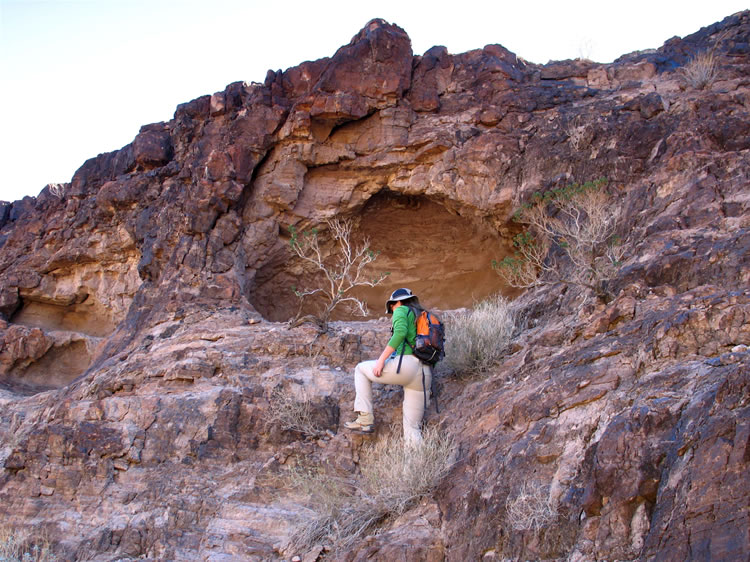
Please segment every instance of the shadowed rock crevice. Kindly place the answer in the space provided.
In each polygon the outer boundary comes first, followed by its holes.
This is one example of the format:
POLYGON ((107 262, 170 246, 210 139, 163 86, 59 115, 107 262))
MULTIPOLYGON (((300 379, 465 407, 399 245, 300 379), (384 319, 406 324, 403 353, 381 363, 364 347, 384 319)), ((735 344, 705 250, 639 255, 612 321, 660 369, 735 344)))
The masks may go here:
POLYGON ((9 326, 21 337, 17 339, 6 339, 0 373, 0 386, 18 394, 30 395, 68 385, 90 367, 100 342, 112 334, 116 328, 116 321, 109 310, 93 297, 84 296, 82 302, 65 305, 57 303, 21 299, 21 306, 11 319, 9 326))
POLYGON ((39 274, 25 276, 22 288, 13 295, 14 311, 2 325, 5 329, 0 338, 0 384, 15 393, 32 394, 66 386, 86 371, 92 364, 101 343, 111 337, 124 319, 141 284, 136 268, 138 257, 121 231, 99 234, 102 244, 90 244, 96 251, 84 251, 67 245, 57 251, 55 259, 46 263, 46 270, 39 274), (128 243, 125 248, 116 248, 116 241, 128 243))

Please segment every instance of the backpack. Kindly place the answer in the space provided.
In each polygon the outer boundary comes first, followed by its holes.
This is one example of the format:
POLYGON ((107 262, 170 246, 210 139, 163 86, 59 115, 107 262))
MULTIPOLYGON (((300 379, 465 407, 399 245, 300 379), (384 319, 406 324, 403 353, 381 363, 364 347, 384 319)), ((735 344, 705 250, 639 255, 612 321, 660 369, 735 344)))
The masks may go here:
POLYGON ((428 364, 432 367, 444 357, 444 344, 445 334, 444 325, 436 315, 426 310, 422 310, 418 315, 416 310, 410 307, 416 318, 416 339, 413 348, 414 355, 423 362, 428 364))

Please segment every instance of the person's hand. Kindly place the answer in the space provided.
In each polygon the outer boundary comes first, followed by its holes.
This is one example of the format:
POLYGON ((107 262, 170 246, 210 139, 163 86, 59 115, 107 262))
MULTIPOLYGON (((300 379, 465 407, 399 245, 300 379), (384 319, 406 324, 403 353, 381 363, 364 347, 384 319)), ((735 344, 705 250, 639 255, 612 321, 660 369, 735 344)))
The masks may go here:
POLYGON ((375 377, 379 377, 382 375, 382 371, 384 367, 384 362, 380 360, 378 360, 373 368, 373 373, 375 377))

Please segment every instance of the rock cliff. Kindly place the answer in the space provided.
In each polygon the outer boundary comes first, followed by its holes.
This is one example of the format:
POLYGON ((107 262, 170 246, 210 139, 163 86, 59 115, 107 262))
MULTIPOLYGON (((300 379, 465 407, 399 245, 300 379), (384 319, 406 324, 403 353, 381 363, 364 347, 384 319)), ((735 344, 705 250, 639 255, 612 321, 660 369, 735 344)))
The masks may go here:
MULTIPOLYGON (((266 75, 265 83, 239 83, 178 106, 172 121, 143 126, 131 145, 86 161, 69 183, 0 208, 0 514, 7 525, 47 535, 57 555, 69 560, 170 559, 174 560, 283 559, 301 501, 278 477, 300 459, 355 473, 362 443, 341 429, 353 403, 352 367, 380 351, 390 326, 380 315, 384 295, 397 286, 410 286, 428 306, 445 310, 466 306, 498 291, 516 297, 524 325, 502 362, 485 377, 442 376, 441 410, 426 420, 454 438, 461 454, 435 495, 344 552, 298 552, 307 559, 382 560, 558 559, 737 560, 750 553, 750 352, 750 13, 742 12, 653 51, 631 53, 606 66, 583 60, 530 64, 497 44, 454 56, 438 46, 417 57, 403 29, 375 19, 332 56, 266 75), (512 251, 513 210, 534 191, 607 176, 624 217, 618 231, 629 250, 611 287, 613 302, 596 303, 575 287, 550 286, 517 294, 492 271, 489 262, 512 251), (361 292, 376 313, 357 323, 341 315, 324 335, 308 324, 290 330, 285 323, 297 310, 290 286, 312 278, 288 250, 289 227, 316 228, 334 216, 353 219, 395 284, 361 292), (516 531, 506 508, 522 484, 538 484, 555 507, 554 519, 542 528, 516 531), (325 434, 313 439, 271 423, 276 393, 306 399, 325 434), (683 71, 700 52, 713 54, 718 75, 704 88, 691 84, 683 71)), ((380 427, 400 420, 400 394, 386 388, 377 398, 380 427)))

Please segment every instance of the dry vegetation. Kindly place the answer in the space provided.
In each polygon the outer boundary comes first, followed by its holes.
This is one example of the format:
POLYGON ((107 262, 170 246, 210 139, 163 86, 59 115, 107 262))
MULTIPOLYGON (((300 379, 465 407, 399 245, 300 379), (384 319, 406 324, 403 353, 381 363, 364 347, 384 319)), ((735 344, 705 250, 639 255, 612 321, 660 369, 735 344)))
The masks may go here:
POLYGON ((557 511, 554 504, 549 497, 549 486, 545 486, 535 481, 524 481, 516 493, 508 497, 506 504, 506 522, 515 530, 521 531, 530 530, 537 531, 553 523, 557 517, 557 511))
POLYGON ((352 232, 353 226, 351 221, 329 220, 327 224, 335 246, 330 256, 321 248, 318 229, 300 232, 290 226, 290 250, 308 266, 322 276, 321 286, 309 288, 292 288, 300 303, 299 312, 291 324, 296 325, 307 320, 314 320, 325 330, 332 313, 338 306, 343 305, 348 307, 352 313, 367 316, 368 312, 366 303, 350 294, 353 289, 364 286, 373 287, 379 284, 387 277, 388 273, 372 274, 368 267, 377 257, 377 253, 371 250, 367 238, 358 244, 354 241, 352 232), (320 299, 323 309, 318 315, 302 318, 302 308, 305 301, 312 298, 320 299))
POLYGON ((603 300, 608 301, 611 297, 607 291, 607 283, 618 271, 624 252, 624 247, 614 234, 620 217, 620 210, 606 190, 607 179, 601 179, 583 184, 574 184, 542 193, 537 193, 515 213, 514 220, 528 227, 514 238, 515 256, 506 256, 501 262, 492 262, 495 269, 512 287, 525 288, 548 283, 562 283, 584 287, 592 291, 603 300), (561 258, 568 263, 561 263, 561 258))
POLYGON ((10 529, 5 527, 0 527, 0 562, 45 562, 55 560, 55 557, 51 554, 49 544, 46 539, 32 539, 28 534, 10 529))
POLYGON ((317 437, 325 433, 325 428, 321 427, 314 418, 312 403, 306 399, 298 399, 280 387, 272 391, 270 398, 269 417, 267 421, 268 425, 276 425, 282 430, 299 432, 307 437, 317 437))
POLYGON ((506 352, 516 330, 516 311, 511 302, 498 295, 477 304, 472 310, 456 312, 446 318, 446 349, 445 364, 450 370, 459 375, 469 375, 487 371, 499 361, 506 352))
POLYGON ((688 85, 696 89, 705 89, 715 82, 718 76, 718 70, 716 62, 716 58, 713 51, 706 51, 698 54, 690 59, 688 63, 678 70, 688 85))
POLYGON ((716 56, 716 52, 720 44, 727 36, 726 31, 717 35, 713 40, 713 47, 709 49, 692 56, 686 64, 677 71, 681 75, 688 86, 697 89, 704 89, 710 87, 719 77, 718 57, 716 56))
POLYGON ((314 470, 298 470, 292 474, 292 485, 309 498, 308 509, 293 535, 289 550, 306 551, 315 545, 326 544, 336 549, 343 549, 388 519, 399 516, 415 504, 419 499, 429 495, 446 475, 455 461, 456 449, 451 440, 436 429, 426 430, 421 444, 407 444, 400 435, 394 433, 383 437, 363 451, 360 463, 361 475, 350 478, 337 477, 314 470))

